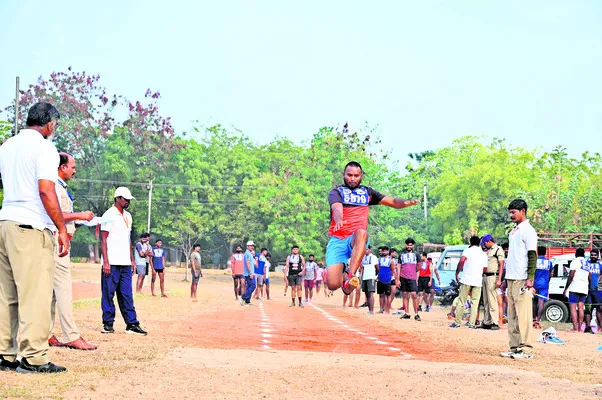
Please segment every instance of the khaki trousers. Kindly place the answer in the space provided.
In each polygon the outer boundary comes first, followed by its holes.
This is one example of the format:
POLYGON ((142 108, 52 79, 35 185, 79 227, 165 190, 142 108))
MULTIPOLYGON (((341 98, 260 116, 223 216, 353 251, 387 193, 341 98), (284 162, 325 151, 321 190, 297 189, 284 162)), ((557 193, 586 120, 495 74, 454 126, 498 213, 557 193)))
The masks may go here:
POLYGON ((497 298, 497 293, 496 286, 497 276, 493 275, 494 276, 484 276, 483 279, 483 291, 482 291, 484 307, 484 313, 483 324, 487 325, 498 324, 499 320, 499 314, 497 298))
POLYGON ((51 309, 50 334, 51 336, 55 325, 55 320, 56 310, 58 307, 58 316, 62 331, 62 343, 69 343, 76 340, 80 337, 80 333, 76 324, 73 318, 72 295, 72 281, 70 269, 70 259, 69 255, 62 257, 58 257, 58 248, 55 252, 55 263, 54 286, 51 309))
POLYGON ((470 285, 461 284, 459 292, 458 301, 458 305, 456 309, 456 323, 461 324, 463 315, 464 305, 468 297, 468 293, 471 292, 470 299, 470 305, 471 303, 470 312, 470 319, 469 321, 471 325, 475 325, 477 312, 478 312, 480 296, 481 296, 481 287, 469 286, 470 285))
POLYGON ((532 303, 533 295, 530 290, 520 294, 521 290, 524 286, 525 280, 507 280, 508 317, 508 325, 509 345, 511 350, 516 351, 523 351, 526 353, 533 353, 533 329, 532 325, 533 319, 533 314, 532 303))
POLYGON ((0 221, 0 354, 10 361, 14 361, 18 351, 31 365, 41 365, 47 363, 48 342, 50 321, 50 311, 53 287, 55 240, 49 229, 42 231, 19 227, 20 224, 12 221, 0 221), (17 350, 17 335, 20 339, 17 350))

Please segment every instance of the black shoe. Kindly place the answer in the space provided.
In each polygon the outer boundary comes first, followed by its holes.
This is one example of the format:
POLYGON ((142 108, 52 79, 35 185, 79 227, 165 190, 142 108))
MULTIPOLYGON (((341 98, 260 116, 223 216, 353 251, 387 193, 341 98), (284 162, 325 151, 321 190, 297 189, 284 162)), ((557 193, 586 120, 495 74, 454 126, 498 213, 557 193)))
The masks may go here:
POLYGON ((106 323, 104 324, 103 325, 103 329, 102 327, 101 333, 113 333, 115 332, 112 324, 108 324, 106 323))
POLYGON ((142 329, 139 324, 129 324, 131 325, 127 325, 125 332, 127 333, 140 335, 145 336, 147 335, 147 332, 142 329))
MULTIPOLYGON (((481 329, 487 330, 491 330, 493 325, 489 325, 484 323, 483 322, 480 326, 481 329)), ((499 327, 498 328, 499 330, 499 327)))
POLYGON ((364 304, 360 305, 360 307, 368 307, 368 304, 366 303, 362 303, 364 304))
POLYGON ((0 371, 14 371, 20 366, 20 362, 16 361, 12 362, 5 359, 3 358, 5 357, 0 356, 0 371))
POLYGON ((414 318, 416 321, 421 321, 421 319, 419 315, 417 313, 414 318))
POLYGON ((399 318, 402 319, 409 319, 411 318, 410 315, 411 314, 405 313, 399 318))
POLYGON ((422 307, 420 304, 418 307, 418 312, 422 312, 422 307))
POLYGON ((64 367, 59 366, 50 362, 42 365, 30 365, 26 359, 22 359, 19 366, 16 368, 16 372, 21 373, 58 373, 65 372, 68 370, 64 367))
POLYGON ((497 324, 493 324, 490 326, 490 330, 498 330, 500 329, 498 325, 497 324))

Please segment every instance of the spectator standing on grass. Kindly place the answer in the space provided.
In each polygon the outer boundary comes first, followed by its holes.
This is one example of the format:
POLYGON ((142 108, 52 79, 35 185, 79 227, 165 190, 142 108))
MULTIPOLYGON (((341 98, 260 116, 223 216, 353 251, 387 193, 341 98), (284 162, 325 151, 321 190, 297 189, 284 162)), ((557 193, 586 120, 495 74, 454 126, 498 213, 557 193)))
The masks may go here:
POLYGON ((563 293, 565 297, 568 290, 569 294, 569 305, 573 327, 572 332, 579 332, 584 321, 584 305, 589 291, 591 276, 592 275, 585 259, 585 252, 583 248, 577 248, 575 254, 576 258, 571 262, 569 275, 566 287, 563 293))
POLYGON ((142 329, 136 315, 132 290, 132 276, 135 270, 135 263, 131 241, 132 216, 126 210, 134 198, 127 187, 118 187, 114 193, 114 205, 102 215, 102 219, 106 222, 101 225, 101 241, 102 263, 101 286, 102 293, 101 302, 103 325, 102 333, 114 333, 115 307, 113 297, 117 296, 119 307, 126 324, 126 333, 142 335, 147 335, 147 332, 142 329))
POLYGON ((585 305, 585 321, 586 325, 585 332, 591 333, 595 333, 592 329, 591 324, 593 309, 596 308, 596 317, 598 329, 602 328, 602 305, 599 303, 602 298, 602 283, 600 280, 600 276, 602 265, 599 261, 600 249, 592 249, 590 252, 590 259, 587 263, 588 269, 590 271, 591 275, 589 290, 585 305))
POLYGON ((365 294, 368 308, 368 315, 373 315, 374 307, 374 293, 376 290, 376 279, 378 271, 378 258, 372 254, 371 247, 369 244, 362 260, 361 268, 362 280, 362 290, 365 294))
POLYGON ((3 201, 0 213, 0 370, 10 370, 25 373, 54 373, 65 372, 66 368, 50 363, 48 357, 48 339, 51 320, 51 308, 55 262, 54 248, 58 240, 58 257, 65 257, 69 252, 70 242, 56 192, 57 169, 59 165, 59 155, 53 143, 49 139, 56 129, 60 116, 55 107, 48 103, 41 102, 33 105, 29 110, 26 123, 27 128, 20 131, 17 135, 6 140, 0 147, 0 171, 3 187, 3 201), (21 362, 16 360, 18 350, 21 356, 21 362))
POLYGON ((470 238, 470 247, 464 250, 456 270, 456 280, 460 282, 460 286, 457 306, 455 314, 456 316, 455 321, 449 326, 452 328, 460 328, 463 315, 462 310, 458 310, 458 307, 462 308, 468 298, 470 292, 470 318, 468 324, 469 328, 477 329, 476 321, 483 281, 483 272, 487 267, 487 254, 481 250, 480 239, 477 235, 470 238), (460 280, 460 272, 464 272, 460 280))
POLYGON ((418 253, 414 251, 415 242, 413 238, 407 238, 405 242, 406 243, 406 247, 401 253, 399 257, 400 271, 400 287, 403 293, 403 307, 405 311, 401 316, 400 319, 410 319, 409 308, 409 298, 412 298, 414 313, 415 311, 415 320, 420 321, 421 319, 418 313, 417 286, 418 273, 419 269, 418 263, 419 264, 421 257, 418 253))
POLYGON ((533 282, 537 261, 537 234, 526 217, 527 209, 527 203, 521 199, 516 199, 509 204, 508 209, 511 220, 515 225, 509 235, 509 249, 505 265, 505 278, 507 282, 509 351, 500 353, 501 356, 516 359, 533 359, 533 309, 532 305, 533 295, 533 282))
POLYGON ((316 285, 317 271, 318 267, 314 260, 314 255, 310 254, 308 257, 308 261, 305 268, 303 276, 303 280, 305 292, 305 302, 311 302, 313 298, 313 290, 316 285))
POLYGON ((134 255, 136 266, 136 271, 138 276, 137 280, 136 289, 136 293, 141 293, 144 284, 144 280, 149 271, 149 266, 150 262, 149 258, 152 257, 152 248, 149 243, 150 237, 150 233, 143 233, 140 235, 140 239, 137 243, 135 247, 134 255))
POLYGON ((534 278, 534 285, 535 293, 537 296, 536 302, 534 302, 534 311, 535 319, 532 326, 537 329, 541 329, 540 321, 543 313, 544 302, 549 299, 549 287, 551 276, 552 276, 553 266, 552 262, 545 257, 547 248, 543 246, 538 246, 538 256, 535 275, 534 278))
POLYGON ((252 295, 255 289, 255 285, 254 272, 255 264, 254 251, 255 245, 253 241, 247 241, 247 249, 244 255, 244 276, 246 289, 243 295, 239 297, 239 301, 241 305, 252 305, 251 300, 252 295))
POLYGON ((235 298, 238 302, 240 295, 241 297, 244 291, 244 256, 241 245, 237 245, 233 254, 232 254, 230 259, 231 269, 234 287, 235 298))
POLYGON ((160 282, 161 297, 165 298, 169 297, 165 294, 165 251, 162 247, 162 240, 158 239, 155 243, 155 247, 152 248, 151 266, 152 266, 151 293, 155 297, 155 282, 158 274, 160 282))
MULTIPOLYGON (((96 350, 97 346, 87 342, 83 339, 73 317, 73 310, 72 281, 70 267, 70 254, 60 258, 55 248, 55 261, 54 286, 51 309, 51 316, 50 335, 54 331, 55 315, 57 309, 62 332, 62 342, 53 334, 48 340, 49 345, 55 347, 65 347, 80 350, 96 350)), ((58 178, 55 188, 70 241, 75 233, 75 221, 90 221, 95 215, 90 211, 74 212, 73 203, 73 198, 67 187, 67 182, 71 180, 76 172, 75 160, 71 155, 64 153, 59 153, 60 160, 58 170, 58 178)))
POLYGON ((191 279, 191 298, 193 302, 197 302, 197 291, 199 279, 202 278, 201 260, 201 256, 200 251, 201 247, 200 244, 195 244, 193 247, 193 251, 190 257, 191 279))
POLYGON ((504 266, 505 258, 504 252, 502 248, 496 244, 491 234, 486 234, 481 240, 482 245, 486 248, 487 266, 483 271, 483 282, 482 291, 484 310, 484 314, 481 329, 499 330, 499 325, 501 322, 497 291, 502 282, 501 277, 501 272, 504 266))

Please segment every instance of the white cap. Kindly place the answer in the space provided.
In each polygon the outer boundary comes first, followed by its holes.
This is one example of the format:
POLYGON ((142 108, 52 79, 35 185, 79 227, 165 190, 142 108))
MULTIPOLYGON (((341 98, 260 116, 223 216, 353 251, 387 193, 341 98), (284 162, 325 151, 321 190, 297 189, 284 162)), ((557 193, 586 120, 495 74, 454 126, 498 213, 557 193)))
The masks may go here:
POLYGON ((247 243, 247 247, 248 246, 254 245, 253 246, 256 244, 252 241, 248 241, 247 243))
POLYGON ((115 190, 113 198, 122 197, 128 200, 135 199, 135 197, 133 197, 129 189, 125 187, 119 187, 115 190))

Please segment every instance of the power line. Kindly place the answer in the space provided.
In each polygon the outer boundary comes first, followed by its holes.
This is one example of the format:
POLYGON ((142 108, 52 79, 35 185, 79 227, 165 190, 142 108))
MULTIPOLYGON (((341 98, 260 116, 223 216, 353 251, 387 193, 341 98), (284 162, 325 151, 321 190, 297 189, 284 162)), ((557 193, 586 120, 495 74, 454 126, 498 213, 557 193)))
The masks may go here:
MULTIPOLYGON (((175 184, 161 184, 153 183, 153 187, 173 188, 172 187, 190 188, 207 189, 211 188, 218 189, 233 189, 238 188, 259 189, 263 187, 258 186, 232 185, 197 185, 175 184)), ((150 184, 146 183, 134 182, 125 182, 105 180, 85 179, 86 178, 79 179, 78 177, 77 182, 95 183, 116 185, 123 186, 129 186, 146 187, 150 184)))

